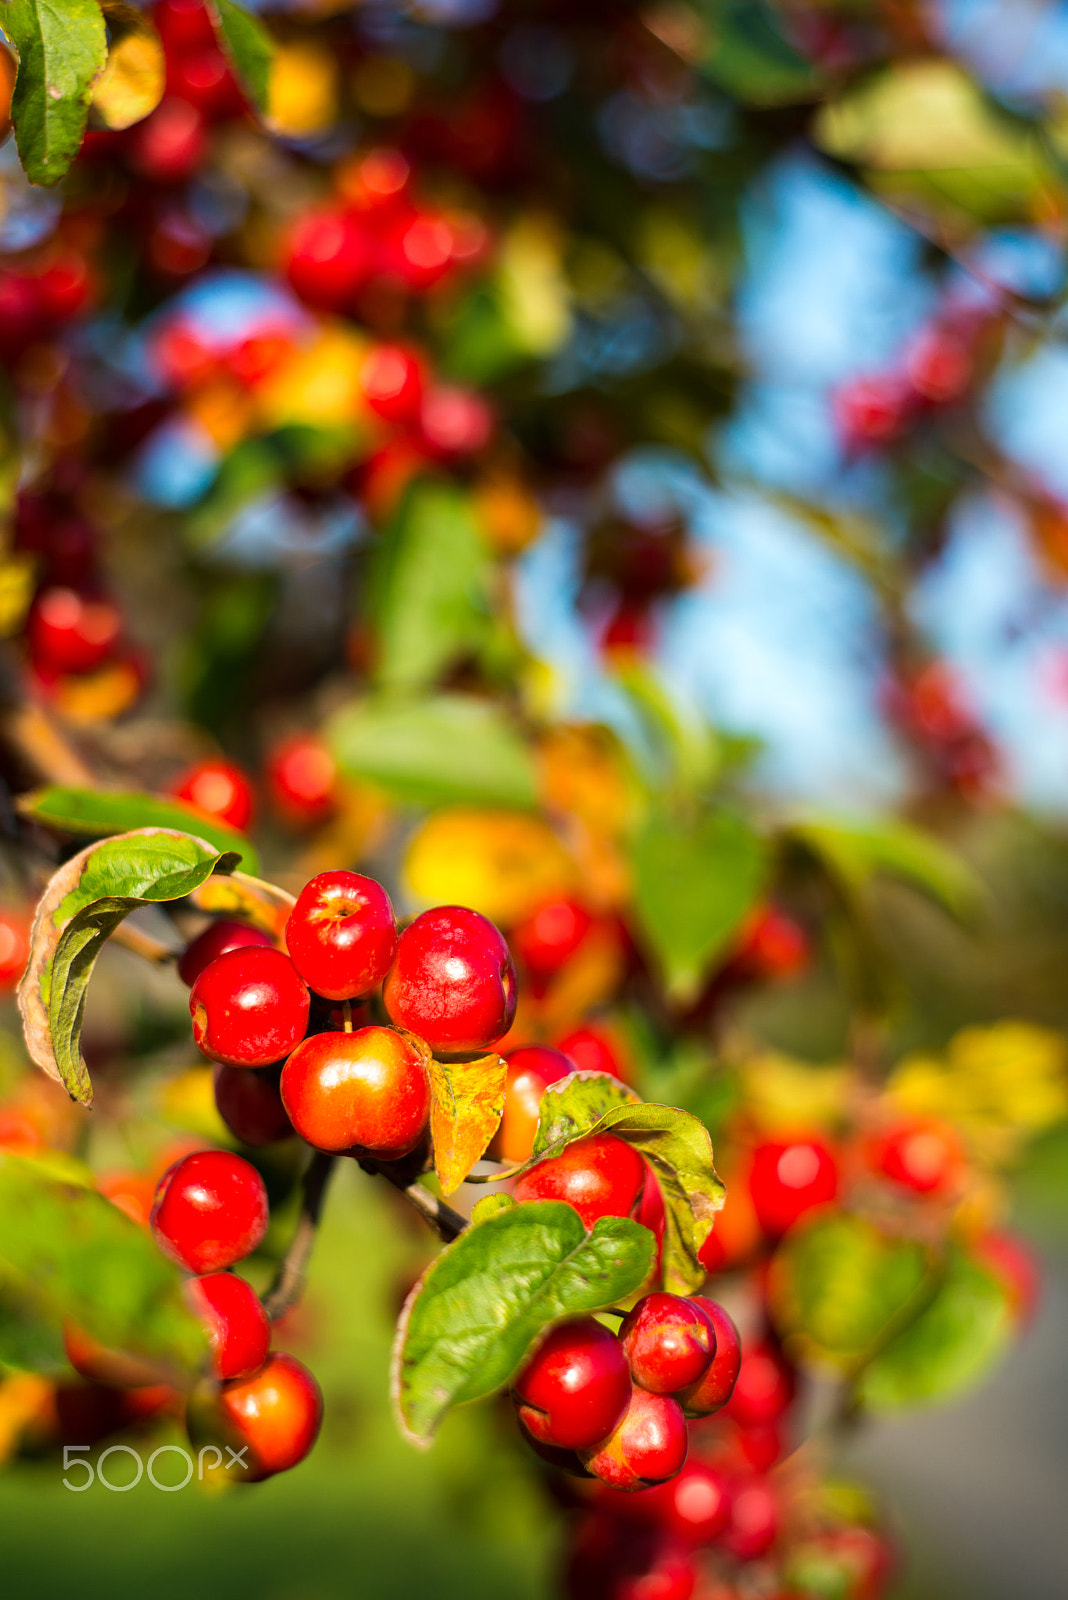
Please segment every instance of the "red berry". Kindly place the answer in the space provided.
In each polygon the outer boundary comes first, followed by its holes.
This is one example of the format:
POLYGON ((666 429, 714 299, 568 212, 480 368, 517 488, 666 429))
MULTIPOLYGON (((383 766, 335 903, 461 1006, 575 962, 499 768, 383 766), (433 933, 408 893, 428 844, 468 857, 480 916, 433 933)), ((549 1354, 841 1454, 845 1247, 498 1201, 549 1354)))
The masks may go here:
POLYGON ((315 1148, 337 1152, 359 1147, 382 1159, 396 1159, 414 1149, 424 1134, 430 1111, 430 1081, 423 1060, 415 1046, 393 1029, 373 1025, 350 1033, 330 1032, 310 1036, 292 1052, 282 1071, 281 1088, 283 1103, 296 1131, 315 1148))
POLYGON ((622 1576, 613 1591, 612 1600, 692 1600, 697 1586, 698 1574, 693 1558, 689 1553, 679 1549, 665 1548, 657 1551, 651 1563, 639 1574, 622 1576))
POLYGON ((385 980, 383 999, 390 1020, 424 1039, 435 1054, 464 1055, 487 1049, 507 1032, 514 1018, 516 1001, 515 974, 507 944, 495 926, 479 913, 463 907, 445 906, 426 911, 401 933, 393 966, 385 980))
POLYGON ((793 977, 805 969, 810 957, 809 937, 805 929, 791 917, 774 906, 765 906, 748 919, 729 965, 732 971, 740 977, 774 981, 793 977))
POLYGON ((573 1060, 578 1070, 614 1076, 624 1083, 631 1083, 632 1079, 619 1042, 607 1028, 586 1024, 557 1040, 557 1047, 573 1060))
POLYGON ((834 415, 843 444, 851 449, 887 444, 900 436, 912 420, 913 394, 909 385, 894 374, 855 378, 840 387, 834 395, 833 404, 834 415))
POLYGON ((267 766, 267 781, 272 802, 284 821, 295 827, 311 827, 325 820, 335 808, 337 799, 337 768, 332 755, 321 741, 309 735, 298 735, 277 746, 270 755, 267 766))
POLYGON ((397 949, 397 934, 392 905, 384 888, 373 879, 348 871, 322 872, 303 888, 289 917, 285 937, 291 959, 309 987, 324 998, 338 1001, 357 998, 371 993, 385 977, 397 949))
POLYGON ((11 989, 17 984, 27 964, 29 953, 29 919, 25 914, 9 909, 0 908, 0 991, 11 989))
POLYGON ((769 1425, 781 1417, 793 1402, 796 1392, 796 1376, 775 1345, 765 1341, 747 1346, 742 1353, 741 1364, 725 1414, 743 1426, 769 1425))
POLYGON ((204 119, 199 109, 187 100, 173 95, 167 95, 150 115, 131 129, 129 147, 131 166, 145 177, 161 183, 182 183, 201 166, 207 150, 207 137, 204 119))
POLYGON ((1032 1321, 1038 1307, 1041 1289, 1041 1273, 1036 1259, 1022 1238, 1006 1230, 991 1230, 975 1242, 975 1253, 979 1260, 1003 1286, 1009 1298, 1009 1308, 1018 1326, 1025 1327, 1032 1321))
POLYGON ((87 259, 77 251, 67 250, 53 257, 37 276, 38 287, 41 306, 44 313, 51 321, 62 322, 71 319, 87 308, 93 293, 93 277, 87 259))
POLYGON ((503 1116, 488 1152, 494 1159, 519 1164, 530 1158, 538 1122, 541 1098, 546 1088, 571 1074, 575 1069, 574 1063, 560 1051, 548 1046, 528 1045, 512 1050, 505 1058, 508 1064, 507 1084, 503 1116))
POLYGON ((716 1336, 714 1357, 702 1377, 696 1382, 680 1392, 677 1397, 686 1414, 693 1417, 707 1416, 720 1409, 732 1397, 741 1364, 741 1345, 737 1328, 729 1315, 721 1306, 704 1296, 695 1296, 692 1300, 702 1308, 712 1325, 716 1336))
POLYGON ((213 1070, 214 1093, 216 1106, 223 1121, 233 1136, 249 1146, 257 1146, 272 1143, 291 1136, 294 1131, 282 1101, 278 1084, 278 1069, 270 1067, 257 1069, 216 1064, 213 1070))
POLYGON ((248 924, 229 919, 218 919, 212 923, 187 946, 177 964, 177 970, 181 980, 191 987, 206 967, 221 955, 237 949, 251 946, 274 947, 274 942, 269 934, 248 924))
POLYGON ((168 54, 177 54, 212 45, 216 42, 215 30, 204 0, 158 0, 152 11, 152 19, 168 54))
POLYGON ((334 208, 321 208, 307 213, 297 221, 289 237, 285 270, 292 289, 307 303, 321 309, 336 311, 346 307, 373 272, 374 263, 372 245, 363 226, 347 212, 334 208))
POLYGON ((966 392, 974 373, 974 362, 968 342, 955 334, 936 326, 921 330, 906 353, 905 370, 913 388, 920 397, 932 404, 946 404, 958 399, 966 392))
POLYGON ((449 385, 436 385, 423 394, 419 414, 421 435, 428 448, 442 457, 449 458, 475 454, 488 444, 494 429, 494 414, 483 397, 468 390, 449 385))
POLYGON ((89 672, 103 664, 113 653, 121 634, 122 619, 116 607, 107 601, 90 600, 65 586, 41 590, 33 603, 27 621, 27 639, 34 665, 44 670, 63 674, 89 672))
POLYGON ((185 1286, 191 1307, 204 1324, 208 1334, 214 1376, 222 1381, 248 1377, 259 1370, 267 1359, 270 1345, 270 1324, 262 1302, 248 1283, 233 1273, 220 1272, 191 1279, 185 1286))
POLYGON ((951 1126, 935 1119, 917 1119, 903 1121, 873 1140, 869 1148, 869 1157, 874 1168, 895 1183, 918 1194, 942 1193, 954 1187, 961 1176, 964 1164, 964 1153, 959 1137, 951 1126))
POLYGON ((662 1191, 653 1168, 646 1162, 645 1184, 636 1220, 653 1233, 657 1244, 657 1267, 659 1271, 663 1242, 666 1231, 666 1214, 662 1191))
POLYGON ((686 1459, 688 1441, 686 1422, 680 1407, 672 1397, 651 1393, 634 1385, 626 1412, 609 1438, 597 1448, 579 1453, 589 1470, 614 1489, 630 1492, 672 1479, 681 1469, 686 1459))
POLYGON ((816 1207, 828 1204, 836 1198, 839 1185, 838 1164, 832 1152, 819 1138, 796 1138, 789 1141, 770 1141, 758 1146, 754 1152, 749 1175, 750 1192, 760 1227, 768 1236, 777 1237, 785 1233, 803 1216, 816 1207))
POLYGON ((779 1517, 776 1499, 768 1483, 759 1477, 736 1484, 731 1497, 728 1524, 721 1537, 722 1546, 739 1561, 746 1562, 756 1560, 765 1555, 774 1543, 778 1532, 779 1517))
POLYGON ((255 1067, 270 1065, 289 1054, 306 1033, 310 1001, 308 989, 288 956, 275 949, 250 946, 224 953, 204 968, 191 989, 189 1000, 195 1044, 209 1058, 232 1066, 255 1067))
POLYGON ((550 1331, 515 1381, 513 1395, 520 1419, 532 1439, 544 1445, 576 1451, 594 1446, 611 1434, 623 1416, 630 1400, 631 1384, 626 1359, 615 1335, 591 1317, 569 1320, 550 1331))
POLYGON ((728 1477, 720 1470, 703 1462, 689 1460, 678 1475, 668 1482, 643 1492, 634 1509, 651 1514, 664 1531, 688 1545, 705 1545, 715 1540, 727 1524, 730 1508, 730 1486, 728 1477))
POLYGON ((184 1157, 166 1170, 158 1185, 150 1219, 153 1235, 163 1252, 180 1265, 197 1274, 214 1272, 235 1264, 256 1249, 265 1237, 268 1221, 268 1201, 263 1181, 256 1169, 238 1155, 222 1151, 203 1151, 184 1157))
POLYGON ((593 923, 592 915, 574 899, 561 898, 546 902, 512 929, 510 941, 524 967, 535 978, 548 979, 565 966, 583 942, 593 923))
POLYGON ((397 345, 383 345, 372 349, 363 362, 359 378, 361 388, 371 410, 388 422, 399 424, 414 423, 419 415, 423 390, 423 363, 410 351, 397 345))
POLYGON ((563 1201, 575 1209, 587 1230, 591 1230, 598 1219, 605 1216, 630 1216, 640 1200, 645 1180, 645 1161, 633 1147, 615 1135, 604 1133, 585 1137, 569 1145, 560 1155, 540 1162, 517 1180, 513 1194, 518 1202, 549 1200, 563 1201))
POLYGON ((714 1327, 699 1301, 663 1292, 654 1292, 643 1297, 628 1314, 620 1329, 619 1335, 634 1381, 654 1393, 671 1394, 698 1382, 708 1368, 716 1351, 716 1335, 714 1327))
POLYGON ((322 1422, 322 1394, 314 1377, 303 1364, 290 1355, 275 1353, 254 1376, 217 1385, 204 1386, 191 1397, 186 1419, 193 1444, 219 1443, 247 1450, 242 1462, 250 1467, 247 1473, 232 1467, 229 1478, 254 1483, 298 1465, 311 1452, 322 1422))
POLYGON ((171 788, 171 794, 215 820, 242 832, 250 825, 254 810, 253 792, 246 774, 237 766, 224 760, 210 759, 201 762, 186 772, 171 788))

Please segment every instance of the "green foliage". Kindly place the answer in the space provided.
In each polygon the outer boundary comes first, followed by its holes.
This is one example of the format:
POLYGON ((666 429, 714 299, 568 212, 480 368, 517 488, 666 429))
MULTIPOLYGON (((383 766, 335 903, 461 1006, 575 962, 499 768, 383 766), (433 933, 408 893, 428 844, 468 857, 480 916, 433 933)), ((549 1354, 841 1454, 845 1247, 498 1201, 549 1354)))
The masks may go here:
POLYGON ((534 768, 530 752, 504 713, 488 702, 457 694, 445 694, 414 701, 366 700, 341 709, 327 724, 326 735, 340 766, 355 775, 373 781, 395 799, 415 804, 472 801, 529 808, 536 799, 534 768))
POLYGON ((777 1250, 772 1266, 769 1292, 778 1332, 800 1344, 810 1356, 850 1368, 863 1358, 911 1306, 917 1308, 931 1276, 926 1252, 918 1242, 889 1236, 861 1217, 836 1213, 794 1230, 777 1250))
POLYGON ((712 1146, 708 1130, 695 1116, 679 1108, 638 1102, 615 1080, 607 1076, 576 1073, 545 1090, 539 1109, 539 1125, 534 1156, 517 1171, 526 1171, 537 1162, 557 1155, 575 1140, 596 1133, 611 1133, 634 1146, 653 1168, 664 1199, 666 1226, 662 1251, 662 1269, 666 1288, 675 1293, 691 1293, 703 1283, 706 1274, 697 1257, 712 1228, 716 1212, 722 1207, 726 1190, 714 1170, 712 1146))
POLYGON ((794 823, 789 834, 818 859, 850 900, 860 896, 878 874, 895 877, 921 891, 961 922, 973 919, 982 901, 982 885, 968 866, 954 852, 929 835, 903 821, 889 817, 866 820, 813 817, 794 823))
POLYGON ((272 40, 260 22, 232 0, 209 0, 217 20, 216 29, 225 50, 232 62, 239 81, 255 107, 262 113, 267 109, 270 74, 273 52, 272 40))
POLYGON ((768 870, 767 850, 762 840, 742 818, 727 810, 711 810, 689 823, 665 812, 653 813, 633 841, 631 860, 639 930, 663 974, 668 993, 680 1000, 693 1000, 707 975, 763 892, 768 870))
POLYGON ((189 835, 163 830, 148 830, 121 835, 87 847, 56 871, 41 900, 34 926, 29 963, 18 990, 27 1044, 32 1058, 42 1069, 63 1082, 72 1098, 90 1106, 93 1088, 79 1049, 86 991, 95 961, 106 939, 132 910, 142 905, 177 900, 194 891, 215 871, 230 872, 238 857, 219 852, 189 835))
POLYGON ((97 0, 5 0, 0 11, 0 25, 19 53, 19 65, 12 101, 12 116, 19 155, 25 172, 33 184, 52 185, 64 175, 79 150, 85 128, 93 82, 106 63, 107 47, 104 19, 97 0))
POLYGON ((820 89, 820 76, 814 67, 793 49, 785 38, 774 8, 760 0, 698 0, 697 8, 708 21, 707 40, 701 58, 701 68, 715 83, 740 100, 765 107, 814 99, 820 89))
POLYGON ((148 1234, 95 1190, 41 1161, 0 1152, 0 1363, 12 1366, 51 1366, 57 1331, 64 1318, 70 1318, 104 1345, 149 1358, 177 1380, 195 1373, 206 1355, 203 1329, 184 1303, 180 1273, 163 1257, 148 1234))
POLYGON ((919 1403, 947 1399, 973 1384, 987 1371, 1011 1338, 1012 1326, 1007 1290, 985 1267, 956 1247, 951 1248, 942 1279, 928 1306, 873 1358, 860 1379, 860 1398, 875 1410, 890 1410, 919 1403))
POLYGON ((253 845, 245 836, 181 802, 146 793, 65 787, 53 785, 19 797, 19 811, 65 833, 101 838, 123 832, 153 827, 187 831, 205 839, 222 851, 239 856, 246 871, 255 874, 259 872, 259 857, 253 845))
POLYGON ((393 1392, 401 1426, 414 1443, 428 1444, 449 1407, 488 1396, 508 1384, 524 1364, 542 1333, 562 1320, 609 1307, 637 1290, 649 1275, 656 1250, 651 1232, 626 1218, 601 1218, 588 1235, 574 1209, 558 1202, 539 1202, 506 1208, 466 1231, 432 1263, 410 1296, 398 1327, 393 1364, 393 1392))
POLYGON ((378 650, 376 677, 384 689, 412 691, 429 687, 446 667, 475 652, 488 627, 492 565, 466 495, 455 486, 424 479, 411 486, 377 548, 371 591, 371 613, 378 650))

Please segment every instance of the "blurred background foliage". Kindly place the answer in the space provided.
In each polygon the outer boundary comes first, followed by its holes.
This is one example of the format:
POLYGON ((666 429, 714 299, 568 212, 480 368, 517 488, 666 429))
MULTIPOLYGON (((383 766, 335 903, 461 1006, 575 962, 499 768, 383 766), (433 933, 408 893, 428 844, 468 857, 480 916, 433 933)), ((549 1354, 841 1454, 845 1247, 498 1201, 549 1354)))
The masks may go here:
MULTIPOLYGON (((609 1050, 646 1096, 695 1109, 711 1126, 723 1177, 744 1197, 746 1153, 761 1139, 814 1128, 853 1152, 890 1115, 938 1119, 960 1136, 968 1174, 941 1219, 961 1250, 965 1338, 867 1375, 870 1404, 950 1396, 1004 1350, 1024 1314, 980 1247, 1014 1221, 1038 1241, 1050 1278, 1038 1321, 980 1398, 878 1422, 833 1459, 880 1482, 914 1557, 895 1593, 1052 1596, 1063 1588, 1064 1247, 1068 1231, 1068 923, 1068 372, 1063 353, 1068 211, 1068 10, 1042 0, 651 0, 650 4, 497 0, 267 4, 230 65, 197 4, 163 1, 108 16, 110 55, 75 162, 57 187, 41 187, 28 131, 0 149, 3 722, 0 731, 1 964, 12 984, 24 960, 26 908, 53 864, 87 838, 149 822, 144 795, 167 796, 254 840, 266 875, 292 889, 323 867, 353 864, 382 878, 405 914, 442 901, 480 908, 513 938, 524 984, 513 1036, 609 1050), (565 960, 539 964, 538 912, 564 904, 574 920, 565 960), (86 811, 87 788, 127 795, 86 811)), ((327 1431, 308 1467, 247 1497, 70 1495, 54 1456, 55 1351, 0 1384, 0 1523, 9 1582, 28 1593, 251 1593, 269 1600, 554 1590, 561 1534, 544 1487, 493 1408, 455 1417, 426 1459, 394 1439, 384 1400, 389 1322, 427 1247, 358 1174, 333 1197, 306 1304, 286 1331, 327 1387, 327 1431)), ((132 1207, 176 1150, 229 1138, 186 1037, 185 996, 173 976, 109 949, 90 990, 84 1048, 99 1094, 91 1126, 26 1067, 13 1009, 4 1024, 0 1145, 74 1154, 132 1207)), ((893 1284, 863 1196, 824 1239, 782 1247, 768 1288, 778 1327, 819 1368, 857 1358, 893 1284)), ((296 1157, 285 1145, 257 1154, 275 1201, 263 1282, 291 1227, 296 1157)), ((742 1198, 715 1266, 729 1296, 751 1258, 742 1198)), ((194 926, 157 915, 143 929, 172 943, 194 926)))

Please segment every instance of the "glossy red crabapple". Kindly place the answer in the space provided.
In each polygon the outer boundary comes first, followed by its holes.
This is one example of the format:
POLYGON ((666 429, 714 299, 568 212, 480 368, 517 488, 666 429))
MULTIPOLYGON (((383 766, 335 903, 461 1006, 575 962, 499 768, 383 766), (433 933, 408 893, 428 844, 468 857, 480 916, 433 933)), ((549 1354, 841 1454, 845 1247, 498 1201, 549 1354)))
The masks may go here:
POLYGON ((384 983, 383 1000, 391 1021, 424 1039, 436 1055, 464 1055, 487 1049, 507 1032, 515 1016, 517 979, 505 938, 487 918, 465 907, 443 906, 422 913, 400 935, 395 960, 384 983))
POLYGON ((251 785, 245 773, 236 765, 221 759, 207 759, 190 768, 175 782, 170 791, 175 798, 182 800, 204 814, 240 832, 247 830, 254 815, 254 800, 251 785))
POLYGON ((178 975, 190 988, 204 969, 219 956, 246 946, 273 947, 274 941, 269 934, 249 924, 230 919, 218 919, 212 923, 187 946, 177 963, 178 975))
POLYGON ((573 1060, 578 1070, 611 1075, 628 1084, 632 1083, 632 1076, 621 1045, 614 1032, 603 1026, 587 1024, 573 1030, 556 1041, 556 1046, 573 1060))
POLYGON ((654 1292, 643 1297, 628 1314, 618 1333, 635 1382, 654 1393, 671 1394, 698 1382, 710 1365, 716 1350, 716 1333, 712 1322, 699 1301, 664 1292, 654 1292))
POLYGON ((317 308, 334 311, 344 308, 367 281, 374 267, 372 246, 364 227, 346 211, 331 206, 306 212, 293 226, 288 240, 285 272, 291 286, 299 297, 317 308))
POLYGON ((797 1386, 795 1373, 775 1344, 768 1340, 762 1340, 744 1347, 736 1382, 725 1414, 743 1426, 773 1424, 786 1412, 794 1400, 797 1386))
POLYGON ((359 383, 370 409, 385 420, 397 424, 414 423, 419 415, 424 383, 423 364, 415 353, 399 345, 379 345, 369 352, 360 368, 359 383))
POLYGON ((758 1560, 770 1550, 777 1536, 779 1525, 778 1505, 772 1489, 764 1478, 755 1477, 736 1481, 732 1489, 727 1524, 720 1537, 723 1548, 738 1561, 747 1562, 758 1560))
POLYGON ((257 1067, 273 1064, 288 1054, 303 1037, 307 1026, 310 1001, 308 989, 289 957, 279 950, 251 946, 224 953, 204 968, 190 992, 189 1003, 195 1044, 210 1059, 233 1066, 257 1067))
POLYGON ((873 1138, 869 1145, 869 1158, 874 1169, 902 1188, 924 1195, 943 1193, 955 1187, 963 1172, 965 1157, 960 1138, 950 1125, 932 1118, 909 1118, 901 1121, 873 1138))
POLYGON ((574 899, 562 897, 544 902, 511 930, 510 941, 525 969, 535 978, 549 978, 564 967, 578 949, 594 921, 589 911, 574 899))
POLYGON ((290 1355, 274 1353, 254 1376, 221 1384, 204 1384, 190 1398, 186 1418, 191 1440, 195 1445, 225 1444, 234 1449, 246 1449, 247 1474, 234 1469, 231 1476, 246 1482, 257 1482, 298 1465, 308 1455, 317 1438, 322 1420, 322 1394, 314 1377, 302 1363, 290 1355))
POLYGON ((536 1044, 518 1047, 507 1054, 507 1082, 504 1108, 500 1124, 487 1153, 494 1159, 516 1164, 526 1161, 531 1156, 538 1122, 540 1102, 545 1089, 576 1071, 574 1062, 562 1052, 550 1046, 536 1044))
POLYGON ((534 1441, 559 1449, 576 1450, 592 1447, 612 1434, 630 1402, 631 1382, 627 1363, 616 1336, 594 1319, 588 1317, 568 1321, 551 1330, 516 1379, 512 1392, 520 1420, 534 1441))
POLYGON ((250 1146, 269 1144, 291 1136, 294 1131, 281 1099, 279 1084, 280 1066, 257 1069, 216 1064, 213 1069, 213 1084, 216 1107, 224 1123, 235 1138, 250 1146))
POLYGON ((27 964, 29 953, 30 918, 24 913, 10 908, 0 908, 0 991, 11 989, 17 984, 27 964))
POLYGON ((185 1287, 190 1306, 207 1331, 214 1377, 220 1380, 230 1380, 248 1377, 259 1370, 267 1359, 270 1345, 270 1324, 262 1302, 247 1282, 232 1272, 218 1272, 188 1280, 185 1287))
POLYGON ((632 1492, 672 1479, 681 1469, 686 1459, 688 1443, 686 1422, 681 1408, 672 1397, 655 1394, 634 1385, 626 1412, 612 1434, 597 1448, 580 1452, 582 1460, 593 1474, 617 1490, 632 1492))
POLYGON ((730 1479, 726 1473, 714 1465, 689 1459, 676 1477, 643 1493, 634 1511, 652 1516, 665 1532, 687 1545, 705 1545, 715 1540, 727 1525, 730 1509, 730 1479))
POLYGON ((286 944, 293 963, 309 987, 324 998, 339 1001, 365 996, 378 987, 389 968, 397 948, 397 934, 392 905, 384 888, 375 880, 352 871, 336 870, 318 874, 301 891, 286 923, 286 944))
POLYGON ((768 1141, 758 1146, 753 1153, 749 1176, 749 1188, 758 1222, 763 1232, 775 1238, 784 1234, 803 1216, 814 1208, 831 1203, 837 1196, 839 1185, 838 1163, 830 1147, 818 1137, 798 1137, 785 1141, 768 1141))
POLYGON ((338 795, 337 767, 333 757, 322 741, 310 735, 300 734, 283 741, 270 752, 266 769, 267 783, 272 803, 284 821, 295 827, 312 827, 328 818, 336 807, 338 795))
POLYGON ((358 1147, 382 1159, 397 1159, 415 1148, 424 1134, 430 1113, 430 1084, 420 1051, 403 1035, 388 1027, 368 1026, 350 1033, 328 1032, 310 1036, 290 1054, 280 1077, 282 1101, 297 1133, 317 1149, 338 1152, 358 1147))
POLYGON ((252 1253, 264 1239, 269 1219, 267 1193, 261 1176, 251 1164, 235 1154, 216 1150, 195 1153, 178 1160, 164 1173, 157 1188, 149 1223, 157 1243, 167 1256, 193 1273, 202 1274, 223 1270, 252 1253))
POLYGON ((89 599, 67 587, 53 587, 41 591, 34 600, 27 619, 26 634, 33 662, 38 668, 58 673, 86 673, 102 665, 112 654, 119 640, 123 621, 118 609, 108 601, 89 599))
POLYGON ((589 1135, 572 1143, 560 1155, 538 1163, 516 1181, 514 1196, 518 1202, 549 1200, 563 1201, 575 1208, 588 1231, 600 1217, 630 1216, 640 1201, 645 1181, 645 1161, 633 1147, 612 1133, 589 1135))
POLYGON ((734 1390, 741 1364, 741 1344, 738 1330, 732 1318, 719 1304, 704 1296, 694 1296, 693 1301, 703 1309, 715 1331, 716 1338, 715 1353, 711 1362, 698 1380, 680 1391, 676 1396, 688 1417, 710 1416, 729 1401, 734 1390))

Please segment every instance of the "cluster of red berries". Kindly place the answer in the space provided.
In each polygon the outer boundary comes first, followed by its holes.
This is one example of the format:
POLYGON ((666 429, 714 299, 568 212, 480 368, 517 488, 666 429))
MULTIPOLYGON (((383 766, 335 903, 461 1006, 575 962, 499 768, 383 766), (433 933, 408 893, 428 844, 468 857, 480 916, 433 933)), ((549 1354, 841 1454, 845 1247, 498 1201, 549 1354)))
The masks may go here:
MULTIPOLYGON (((339 807, 342 790, 336 763, 323 741, 311 734, 298 734, 281 739, 268 751, 264 766, 264 785, 273 815, 288 829, 301 830, 316 827, 329 819, 339 807)), ((257 796, 249 774, 235 762, 219 757, 206 757, 183 771, 169 785, 169 793, 215 821, 246 833, 257 818, 257 796)))
POLYGON ((932 660, 888 683, 882 699, 888 716, 919 754, 938 787, 949 786, 972 800, 995 792, 1004 767, 999 751, 981 724, 955 671, 944 661, 932 660))
POLYGON ((396 1160, 414 1150, 424 1138, 431 1108, 427 1056, 465 1057, 487 1049, 511 1026, 516 1000, 515 976, 507 944, 492 922, 463 907, 441 907, 423 913, 399 934, 387 892, 373 879, 345 870, 317 875, 301 892, 287 922, 284 952, 266 934, 244 924, 214 923, 184 952, 179 971, 191 986, 190 1007, 196 1044, 216 1065, 216 1099, 233 1132, 259 1135, 273 1117, 280 1135, 293 1129, 317 1150, 356 1153, 382 1161, 396 1160), (362 1010, 353 1028, 352 1003, 366 1003, 379 988, 388 1026, 368 1021, 362 1010))
POLYGON ((995 307, 951 306, 927 324, 908 342, 900 362, 885 371, 850 379, 835 391, 832 402, 835 421, 844 446, 854 451, 890 445, 901 438, 927 414, 962 403, 975 382, 997 332, 998 319, 995 307))
POLYGON ((632 1492, 668 1481, 682 1470, 688 1449, 687 1418, 710 1416, 729 1401, 740 1367, 738 1331, 724 1309, 708 1299, 657 1292, 645 1296, 625 1318, 617 1337, 593 1318, 576 1319, 552 1329, 516 1380, 512 1391, 520 1423, 535 1449, 554 1464, 579 1474, 588 1473, 619 1491, 632 1492))

